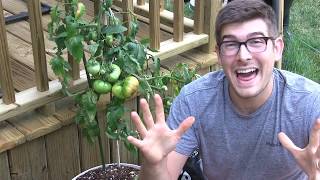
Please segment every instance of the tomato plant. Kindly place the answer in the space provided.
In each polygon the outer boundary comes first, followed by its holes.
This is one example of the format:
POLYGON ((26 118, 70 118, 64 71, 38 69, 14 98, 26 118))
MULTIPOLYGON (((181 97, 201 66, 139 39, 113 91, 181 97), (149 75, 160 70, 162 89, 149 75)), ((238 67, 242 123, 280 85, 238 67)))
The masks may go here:
MULTIPOLYGON (((191 69, 186 64, 180 64, 175 68, 165 74, 160 71, 160 60, 148 53, 148 40, 144 39, 140 41, 136 41, 136 35, 138 31, 138 21, 136 16, 131 12, 123 12, 132 16, 130 24, 130 32, 126 33, 128 29, 124 26, 122 21, 113 13, 112 6, 112 0, 104 0, 100 1, 99 12, 93 20, 89 21, 83 19, 86 9, 85 5, 77 0, 65 0, 63 4, 68 7, 61 10, 56 6, 51 9, 51 21, 48 25, 49 39, 55 42, 55 54, 50 62, 53 72, 58 76, 62 86, 62 91, 67 95, 75 97, 76 102, 78 106, 76 120, 89 140, 93 141, 97 138, 99 141, 100 152, 103 152, 101 143, 100 131, 105 131, 109 138, 118 140, 122 140, 129 150, 135 150, 134 146, 127 142, 126 136, 131 135, 136 135, 135 131, 131 130, 127 125, 125 115, 127 108, 123 107, 126 100, 135 96, 144 97, 148 100, 157 92, 164 97, 164 105, 167 112, 177 91, 185 84, 190 82, 196 75, 195 70, 191 69), (74 94, 69 91, 72 79, 70 75, 71 66, 64 56, 66 50, 78 64, 82 62, 85 66, 86 75, 88 83, 88 88, 84 91, 78 92, 74 94), (107 128, 103 129, 99 129, 96 113, 97 109, 96 105, 102 94, 111 93, 111 98, 107 108, 105 122, 107 128), (172 87, 175 90, 172 96, 167 94, 168 87, 172 87), (108 24, 104 24, 102 18, 106 15, 108 20, 108 24)), ((102 162, 104 162, 103 153, 101 153, 102 162)))

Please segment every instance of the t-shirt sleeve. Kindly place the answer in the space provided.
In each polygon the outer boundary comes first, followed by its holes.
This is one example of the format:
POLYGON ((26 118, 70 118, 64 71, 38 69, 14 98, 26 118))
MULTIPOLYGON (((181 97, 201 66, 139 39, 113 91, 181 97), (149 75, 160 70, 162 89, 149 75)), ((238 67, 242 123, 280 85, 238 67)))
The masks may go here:
POLYGON ((311 133, 311 129, 318 118, 319 120, 320 118, 320 91, 318 95, 318 93, 314 96, 312 98, 311 97, 309 102, 313 102, 311 103, 307 103, 307 109, 306 114, 307 118, 310 118, 309 122, 310 122, 309 126, 309 130, 311 133))
MULTIPOLYGON (((178 127, 182 121, 186 119, 187 117, 192 116, 188 104, 186 100, 185 90, 183 87, 180 93, 174 100, 172 106, 171 106, 169 115, 167 121, 167 123, 170 129, 174 129, 178 128, 178 127)), ((197 121, 197 118, 194 124, 193 124, 191 128, 189 128, 181 138, 178 143, 176 147, 175 151, 181 154, 188 156, 190 156, 193 151, 195 150, 198 145, 196 136, 195 131, 195 125, 197 121)))

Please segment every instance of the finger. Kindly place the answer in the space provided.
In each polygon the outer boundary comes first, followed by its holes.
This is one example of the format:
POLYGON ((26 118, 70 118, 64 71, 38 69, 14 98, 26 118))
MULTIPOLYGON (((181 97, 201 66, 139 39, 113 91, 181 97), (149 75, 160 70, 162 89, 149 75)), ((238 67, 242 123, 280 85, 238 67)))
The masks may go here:
POLYGON ((165 123, 165 117, 163 105, 162 99, 159 94, 155 94, 154 97, 156 109, 156 122, 161 123, 165 123))
POLYGON ((316 156, 319 160, 320 158, 320 146, 319 146, 316 152, 316 156))
POLYGON ((311 131, 310 136, 310 142, 309 144, 311 148, 318 148, 319 146, 319 141, 320 139, 319 135, 320 131, 320 119, 317 119, 314 124, 311 131))
POLYGON ((143 115, 143 119, 146 125, 147 129, 151 129, 154 125, 154 123, 151 111, 150 110, 149 105, 145 99, 144 98, 140 100, 140 107, 142 111, 143 115))
POLYGON ((141 138, 143 139, 145 136, 147 132, 147 130, 141 120, 139 116, 136 112, 132 112, 131 114, 131 118, 136 128, 139 133, 141 138))
POLYGON ((297 151, 299 151, 302 149, 298 147, 292 142, 292 141, 285 133, 281 132, 278 134, 278 138, 283 147, 287 149, 290 153, 291 152, 292 155, 295 156, 297 155, 297 151))
POLYGON ((182 122, 179 126, 177 130, 177 132, 178 136, 182 136, 192 125, 195 121, 195 118, 191 116, 189 117, 182 122))
POLYGON ((127 139, 128 141, 139 149, 142 147, 142 141, 132 136, 128 136, 127 139))

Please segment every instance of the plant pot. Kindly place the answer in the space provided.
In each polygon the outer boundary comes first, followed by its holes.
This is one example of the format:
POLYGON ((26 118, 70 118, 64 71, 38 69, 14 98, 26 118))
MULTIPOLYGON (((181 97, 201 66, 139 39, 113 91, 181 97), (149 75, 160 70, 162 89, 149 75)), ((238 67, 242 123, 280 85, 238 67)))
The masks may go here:
POLYGON ((117 163, 113 163, 111 164, 106 164, 106 171, 103 171, 102 166, 97 166, 89 169, 81 173, 72 179, 73 180, 85 180, 87 179, 94 180, 91 178, 96 177, 96 179, 103 179, 110 180, 108 179, 118 180, 122 179, 133 180, 137 178, 134 178, 138 175, 140 170, 140 166, 132 164, 122 163, 120 163, 120 167, 119 168, 117 163))

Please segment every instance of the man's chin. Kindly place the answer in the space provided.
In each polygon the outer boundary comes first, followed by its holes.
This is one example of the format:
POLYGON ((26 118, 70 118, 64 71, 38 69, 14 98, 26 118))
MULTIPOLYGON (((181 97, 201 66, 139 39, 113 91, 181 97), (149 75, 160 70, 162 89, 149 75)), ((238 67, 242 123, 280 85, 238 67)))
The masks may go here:
POLYGON ((259 93, 254 87, 250 87, 252 88, 245 88, 237 89, 236 92, 235 92, 238 97, 244 99, 248 99, 256 97, 259 93))

